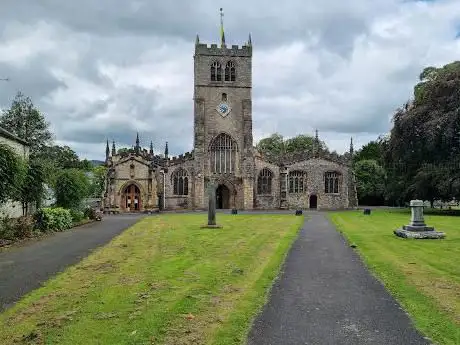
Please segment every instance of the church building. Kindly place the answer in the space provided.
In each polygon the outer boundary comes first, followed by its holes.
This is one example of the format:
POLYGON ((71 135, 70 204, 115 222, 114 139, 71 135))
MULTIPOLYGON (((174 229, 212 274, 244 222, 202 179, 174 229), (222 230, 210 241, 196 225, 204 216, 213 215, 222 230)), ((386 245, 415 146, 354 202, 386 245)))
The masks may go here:
MULTIPOLYGON (((139 136, 133 149, 117 153, 114 141, 111 150, 107 141, 106 154, 106 165, 108 169, 103 204, 105 212, 139 212, 161 209, 208 209, 208 187, 216 188, 217 207, 221 209, 334 209, 351 208, 357 206, 356 188, 351 170, 352 144, 349 152, 343 156, 321 153, 319 149, 284 158, 283 162, 271 162, 258 153, 253 143, 252 94, 252 57, 253 49, 251 38, 242 46, 225 44, 225 37, 222 29, 220 45, 202 43, 196 37, 194 60, 194 145, 193 150, 177 157, 169 157, 167 142, 164 155, 154 154, 152 142, 149 150, 141 148, 139 136)), ((315 138, 319 148, 318 132, 315 138)))

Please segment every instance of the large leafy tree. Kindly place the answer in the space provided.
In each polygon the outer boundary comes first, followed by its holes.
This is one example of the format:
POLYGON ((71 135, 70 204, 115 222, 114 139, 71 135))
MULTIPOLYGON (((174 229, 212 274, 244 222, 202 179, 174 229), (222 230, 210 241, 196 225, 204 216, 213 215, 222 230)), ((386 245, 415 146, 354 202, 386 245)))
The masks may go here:
POLYGON ((0 203, 10 200, 17 200, 17 196, 19 195, 24 179, 25 173, 25 165, 20 156, 16 154, 10 146, 0 143, 0 203))
POLYGON ((25 96, 20 92, 18 92, 12 103, 11 107, 3 112, 0 118, 0 126, 11 132, 20 138, 29 142, 31 154, 34 155, 51 142, 52 135, 49 129, 49 125, 46 121, 42 113, 35 107, 30 98, 25 96))
POLYGON ((365 205, 382 205, 385 197, 385 186, 386 174, 384 168, 378 164, 377 160, 362 160, 355 163, 354 170, 357 182, 357 190, 359 203, 365 205))
POLYGON ((66 169, 62 170, 57 178, 55 191, 56 197, 56 205, 66 208, 79 208, 84 198, 88 196, 89 190, 89 181, 87 177, 83 171, 76 169, 66 169))
POLYGON ((47 161, 52 162, 53 166, 60 169, 78 168, 80 164, 79 158, 75 151, 73 151, 70 147, 66 146, 53 145, 51 146, 46 146, 42 148, 41 152, 37 154, 37 158, 43 161, 47 161))
MULTIPOLYGON (((420 82, 414 87, 414 99, 396 112, 394 119, 394 126, 388 140, 384 145, 385 163, 389 177, 392 182, 389 186, 396 186, 401 189, 399 193, 404 194, 406 199, 416 197, 424 198, 428 200, 441 199, 448 199, 454 196, 456 182, 460 177, 460 60, 439 68, 431 67, 425 69, 420 76, 420 82)), ((389 191, 389 195, 395 195, 395 191, 389 191)))
POLYGON ((280 133, 275 133, 269 137, 261 139, 256 146, 257 150, 263 155, 268 158, 278 160, 286 153, 299 153, 308 151, 311 152, 316 149, 319 151, 327 151, 327 146, 323 141, 319 140, 319 147, 315 148, 316 142, 315 137, 303 134, 295 136, 296 137, 285 139, 280 133))

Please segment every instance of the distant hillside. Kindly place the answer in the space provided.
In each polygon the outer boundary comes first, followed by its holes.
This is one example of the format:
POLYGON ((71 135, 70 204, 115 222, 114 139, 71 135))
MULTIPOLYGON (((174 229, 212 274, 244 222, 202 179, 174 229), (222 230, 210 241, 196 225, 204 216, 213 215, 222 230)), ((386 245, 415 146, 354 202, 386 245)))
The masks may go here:
POLYGON ((92 166, 98 167, 96 166, 104 165, 105 162, 104 161, 96 160, 90 160, 90 162, 94 165, 92 166))

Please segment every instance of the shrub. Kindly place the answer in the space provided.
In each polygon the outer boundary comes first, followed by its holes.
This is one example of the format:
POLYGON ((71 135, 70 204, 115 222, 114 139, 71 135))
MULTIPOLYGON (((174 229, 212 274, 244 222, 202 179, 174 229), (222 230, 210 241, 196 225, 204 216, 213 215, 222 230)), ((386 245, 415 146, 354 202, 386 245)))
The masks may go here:
POLYGON ((84 216, 89 219, 92 220, 94 220, 96 217, 96 213, 95 209, 94 209, 90 207, 86 207, 84 211, 84 216))
POLYGON ((0 239, 10 240, 14 239, 14 232, 13 219, 7 216, 3 216, 0 220, 0 239))
POLYGON ((38 211, 35 215, 35 219, 37 223, 37 227, 42 231, 62 231, 68 229, 72 226, 72 216, 70 211, 63 208, 58 207, 56 208, 44 208, 38 211))
POLYGON ((76 223, 81 222, 85 217, 84 212, 79 210, 73 209, 71 209, 70 212, 72 219, 73 222, 76 223))
POLYGON ((25 216, 17 218, 10 218, 7 216, 0 218, 0 238, 7 240, 21 239, 30 236, 34 228, 35 224, 33 218, 29 216, 25 216))
POLYGON ((56 182, 56 204, 61 207, 68 208, 76 208, 80 207, 82 200, 88 195, 89 181, 84 172, 80 171, 76 169, 64 169, 59 175, 56 182))

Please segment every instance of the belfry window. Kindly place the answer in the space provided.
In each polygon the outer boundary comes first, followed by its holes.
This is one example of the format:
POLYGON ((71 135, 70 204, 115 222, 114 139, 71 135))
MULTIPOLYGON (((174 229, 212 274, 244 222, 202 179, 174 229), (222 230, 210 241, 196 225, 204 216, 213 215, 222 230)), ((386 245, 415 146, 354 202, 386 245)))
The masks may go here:
POLYGON ((306 177, 306 173, 302 171, 293 171, 289 173, 289 193, 303 193, 305 189, 306 177))
POLYGON ((179 168, 173 173, 171 177, 171 181, 173 185, 173 194, 176 195, 188 195, 188 174, 186 170, 181 168, 179 168))
POLYGON ((228 61, 225 67, 225 81, 235 81, 236 77, 236 74, 235 65, 233 61, 228 61))
POLYGON ((236 143, 229 135, 222 133, 217 136, 212 142, 210 148, 210 159, 211 169, 213 173, 235 173, 237 151, 237 147, 236 143))
POLYGON ((339 191, 340 173, 336 172, 326 172, 324 176, 325 186, 325 193, 329 194, 338 193, 339 193, 339 191))
POLYGON ((211 81, 222 81, 222 68, 220 63, 218 62, 213 62, 213 63, 211 66, 211 81))
POLYGON ((257 194, 263 195, 264 194, 271 194, 272 190, 272 173, 269 169, 265 168, 260 171, 260 172, 258 176, 257 185, 257 194))

